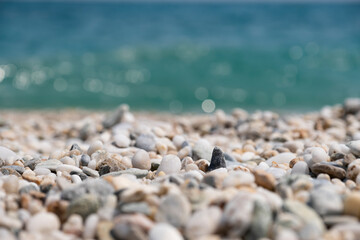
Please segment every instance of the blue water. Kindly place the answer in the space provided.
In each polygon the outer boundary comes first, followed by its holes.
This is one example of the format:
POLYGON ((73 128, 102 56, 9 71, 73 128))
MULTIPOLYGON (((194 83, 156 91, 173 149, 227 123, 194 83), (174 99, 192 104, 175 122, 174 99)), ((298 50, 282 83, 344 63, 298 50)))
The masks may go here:
POLYGON ((360 97, 360 4, 324 4, 204 3, 198 4, 178 3, 14 3, 0 1, 0 108, 54 108, 63 107, 112 108, 121 103, 128 103, 134 110, 201 111, 204 99, 211 99, 218 108, 230 109, 234 107, 250 109, 309 110, 328 104, 340 103, 346 97, 360 97))

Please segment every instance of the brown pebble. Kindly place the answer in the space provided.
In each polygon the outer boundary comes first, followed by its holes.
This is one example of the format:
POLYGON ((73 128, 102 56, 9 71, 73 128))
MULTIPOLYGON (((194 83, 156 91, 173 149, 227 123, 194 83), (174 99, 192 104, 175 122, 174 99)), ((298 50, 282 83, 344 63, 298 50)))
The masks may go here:
POLYGON ((266 171, 258 169, 259 170, 253 170, 253 173, 255 177, 255 183, 260 186, 272 191, 275 189, 276 181, 275 177, 271 174, 266 172, 266 171))

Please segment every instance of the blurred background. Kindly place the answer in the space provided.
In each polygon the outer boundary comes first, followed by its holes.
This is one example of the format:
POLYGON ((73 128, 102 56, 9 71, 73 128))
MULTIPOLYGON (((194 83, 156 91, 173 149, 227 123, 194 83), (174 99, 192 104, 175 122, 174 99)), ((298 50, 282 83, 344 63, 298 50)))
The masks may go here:
POLYGON ((16 2, 0 1, 0 108, 53 108, 74 107, 104 109, 112 108, 122 103, 128 103, 132 109, 178 112, 211 112, 218 108, 228 110, 238 106, 247 110, 266 109, 282 111, 306 111, 316 109, 327 104, 341 103, 346 97, 360 97, 360 2, 295 2, 290 1, 249 3, 245 2, 171 2, 89 2, 85 1, 41 2, 24 1, 16 2))

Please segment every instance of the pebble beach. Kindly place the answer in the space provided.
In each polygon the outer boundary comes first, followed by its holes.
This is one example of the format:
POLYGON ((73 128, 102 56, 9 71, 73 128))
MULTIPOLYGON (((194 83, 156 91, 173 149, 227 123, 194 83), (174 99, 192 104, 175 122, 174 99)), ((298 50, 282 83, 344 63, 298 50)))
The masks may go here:
POLYGON ((0 115, 0 239, 43 240, 47 239, 152 240, 206 240, 235 239, 318 240, 355 240, 360 238, 360 99, 347 99, 344 103, 324 107, 316 112, 293 114, 264 111, 248 112, 242 109, 236 109, 228 113, 218 110, 211 114, 189 114, 175 115, 163 113, 132 112, 126 104, 110 112, 79 110, 42 111, 38 110, 17 111, 1 110, 0 115))

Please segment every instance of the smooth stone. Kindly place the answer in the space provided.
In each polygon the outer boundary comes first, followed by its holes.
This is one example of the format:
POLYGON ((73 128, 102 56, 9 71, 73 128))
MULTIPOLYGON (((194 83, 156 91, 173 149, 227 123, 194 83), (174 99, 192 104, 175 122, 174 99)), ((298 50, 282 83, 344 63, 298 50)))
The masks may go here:
POLYGON ((58 167, 63 164, 62 162, 56 159, 50 159, 46 161, 43 161, 37 164, 35 168, 35 169, 38 168, 46 168, 50 170, 51 171, 56 171, 57 167, 58 167))
POLYGON ((149 134, 141 134, 136 138, 135 147, 142 149, 149 152, 150 151, 156 151, 156 144, 154 136, 149 134))
POLYGON ((194 213, 186 224, 185 231, 185 235, 190 239, 197 239, 203 236, 214 234, 219 226, 221 220, 222 212, 220 208, 215 206, 211 206, 208 208, 202 209, 197 211, 194 213))
POLYGON ((281 153, 266 160, 266 163, 270 166, 272 166, 273 162, 277 163, 278 164, 289 164, 292 159, 296 158, 296 155, 292 153, 286 152, 282 153, 281 153))
POLYGON ((82 151, 78 144, 74 143, 75 144, 72 144, 71 148, 70 146, 70 151, 77 150, 82 151))
POLYGON ((254 175, 248 172, 238 171, 232 171, 234 172, 230 172, 228 176, 226 177, 225 178, 222 185, 224 188, 233 187, 246 186, 250 186, 255 183, 255 179, 254 175))
POLYGON ((75 166, 66 164, 63 164, 59 166, 56 169, 56 171, 67 172, 77 172, 79 173, 83 171, 79 168, 75 166))
POLYGON ((117 240, 129 239, 134 240, 146 240, 148 239, 143 230, 138 226, 134 224, 119 222, 120 223, 116 223, 111 231, 111 234, 114 239, 117 240))
POLYGON ((101 175, 101 177, 112 176, 120 176, 124 174, 128 174, 136 176, 138 178, 143 178, 147 176, 149 172, 148 170, 139 169, 135 168, 130 168, 128 169, 114 172, 106 173, 108 174, 101 175))
POLYGON ((340 195, 336 192, 335 188, 330 188, 326 186, 322 186, 324 187, 316 188, 311 191, 310 205, 314 208, 317 213, 322 216, 331 215, 335 215, 340 214, 343 212, 343 208, 344 208, 342 199, 340 195))
POLYGON ((201 139, 196 142, 193 148, 193 154, 194 160, 205 159, 210 162, 211 161, 213 148, 207 140, 203 139, 201 139))
POLYGON ((27 221, 26 226, 27 231, 32 232, 36 232, 49 233, 53 231, 59 230, 60 226, 60 222, 58 218, 54 213, 44 212, 39 212, 33 216, 27 221))
POLYGON ((107 174, 111 172, 111 167, 108 165, 102 165, 101 167, 100 165, 99 172, 100 176, 107 174))
POLYGON ((357 156, 360 156, 360 140, 355 140, 357 141, 351 141, 346 144, 346 146, 350 149, 351 153, 352 153, 357 156))
POLYGON ((80 236, 83 230, 83 221, 81 216, 76 214, 74 214, 70 216, 65 223, 64 223, 62 228, 63 232, 77 236, 80 236))
POLYGON ((150 170, 151 166, 151 161, 149 155, 145 150, 141 149, 140 148, 135 154, 132 159, 132 166, 135 168, 141 169, 150 170))
POLYGON ((149 240, 183 240, 183 238, 179 231, 175 228, 169 224, 165 223, 158 223, 150 230, 149 235, 149 240))
POLYGON ((88 165, 91 160, 90 156, 86 154, 83 154, 80 159, 80 165, 83 166, 88 166, 88 165))
POLYGON ((310 149, 311 153, 311 158, 307 163, 310 168, 315 164, 323 162, 327 162, 329 160, 329 156, 328 155, 323 148, 318 147, 314 147, 310 149))
POLYGON ((225 159, 223 153, 221 149, 217 147, 216 146, 213 150, 211 159, 210 164, 208 167, 208 171, 212 171, 219 168, 226 168, 226 164, 225 159))
POLYGON ((360 219, 360 193, 358 192, 352 192, 345 197, 344 206, 344 213, 347 215, 349 215, 357 217, 360 219))
POLYGON ((41 162, 41 160, 37 158, 33 158, 35 159, 28 160, 24 162, 24 167, 28 167, 32 170, 34 170, 37 164, 41 162))
POLYGON ((329 175, 330 177, 335 178, 344 179, 346 176, 346 171, 342 167, 331 162, 321 162, 313 165, 312 164, 311 170, 313 173, 317 175, 321 173, 325 173, 329 175))
POLYGON ((82 170, 85 174, 91 177, 98 178, 100 176, 98 172, 98 171, 92 169, 87 167, 83 167, 82 170))
POLYGON ((181 135, 177 135, 173 137, 172 141, 175 146, 177 149, 181 149, 182 148, 182 144, 186 141, 185 137, 181 135))
POLYGON ((156 215, 156 221, 159 222, 166 222, 172 225, 177 228, 184 226, 190 216, 191 211, 191 207, 188 201, 184 196, 177 194, 168 194, 168 195, 164 197, 160 203, 157 214, 156 215))
POLYGON ((40 167, 41 168, 36 168, 34 171, 35 174, 38 175, 47 175, 51 173, 51 172, 48 168, 44 168, 40 167))
POLYGON ((78 214, 84 218, 82 219, 86 219, 90 214, 96 213, 100 206, 99 200, 97 196, 93 194, 85 194, 80 197, 79 197, 70 203, 67 210, 67 216, 69 216, 73 214, 78 214))
MULTIPOLYGON (((358 222, 356 223, 346 223, 337 225, 332 228, 331 229, 332 232, 335 232, 340 234, 340 236, 349 236, 349 239, 353 240, 358 239, 360 239, 360 223, 358 222)), ((342 239, 346 239, 348 238, 344 238, 342 239)))
POLYGON ((259 239, 268 237, 273 220, 272 219, 272 211, 269 205, 266 201, 262 201, 256 200, 254 204, 254 210, 252 220, 250 227, 250 229, 247 235, 247 239, 259 239))
POLYGON ((296 216, 300 219, 302 223, 302 227, 298 229, 300 235, 302 239, 319 239, 322 235, 325 229, 325 227, 323 223, 321 218, 319 216, 313 209, 302 203, 297 201, 290 200, 286 200, 284 203, 283 207, 286 212, 290 212, 296 216))
POLYGON ((227 230, 229 237, 242 236, 248 229, 250 225, 252 220, 252 216, 254 208, 254 199, 253 195, 246 192, 240 192, 226 204, 223 213, 221 223, 227 230))
POLYGON ((253 173, 255 178, 255 182, 257 185, 272 191, 273 190, 275 189, 276 182, 276 178, 272 174, 260 169, 257 169, 253 171, 253 173))
POLYGON ((111 114, 104 119, 103 124, 104 128, 110 128, 121 122, 123 120, 124 116, 129 110, 129 106, 125 104, 124 104, 122 105, 121 105, 111 114))
POLYGON ((0 147, 0 162, 3 162, 3 165, 12 165, 15 161, 15 160, 19 159, 19 156, 11 150, 5 147, 1 146, 0 147))
POLYGON ((19 173, 19 174, 23 174, 23 173, 25 170, 25 168, 21 166, 13 165, 9 165, 11 166, 5 166, 0 169, 4 170, 7 169, 11 171, 15 171, 19 173))
POLYGON ((145 215, 149 215, 151 214, 151 210, 148 203, 144 202, 129 202, 131 203, 127 203, 121 204, 117 207, 121 214, 127 214, 140 213, 145 215))
POLYGON ((98 141, 93 142, 89 147, 87 151, 87 154, 90 156, 97 151, 102 149, 103 147, 103 143, 101 141, 97 140, 98 141))
POLYGON ((339 224, 343 224, 356 223, 358 222, 358 218, 353 216, 341 215, 337 215, 333 216, 332 215, 328 216, 324 216, 323 219, 323 220, 326 226, 330 227, 335 226, 339 224))
POLYGON ((10 194, 14 194, 18 192, 19 184, 19 182, 18 177, 17 177, 13 175, 9 175, 4 181, 2 186, 6 193, 10 194))
POLYGON ((247 152, 243 153, 240 157, 240 159, 243 163, 244 162, 254 159, 256 155, 255 154, 254 152, 247 152))
POLYGON ((271 174, 277 179, 279 179, 286 175, 287 171, 286 173, 286 170, 279 168, 274 167, 271 167, 265 171, 271 174))
POLYGON ((355 181, 356 181, 356 179, 360 172, 360 159, 355 159, 357 160, 352 161, 348 166, 347 170, 346 175, 347 178, 352 180, 355 181))
POLYGON ((164 156, 157 170, 157 174, 158 173, 161 171, 165 173, 166 174, 170 174, 179 172, 181 169, 181 162, 179 158, 175 155, 170 154, 165 156, 164 156))
POLYGON ((73 174, 72 176, 71 174, 71 179, 74 184, 78 184, 82 182, 82 180, 79 175, 73 174))
POLYGON ((94 170, 96 169, 96 160, 91 160, 87 166, 88 167, 94 170))
POLYGON ((122 134, 118 134, 114 136, 115 145, 120 148, 125 148, 130 146, 131 140, 126 136, 122 134))
POLYGON ((90 214, 85 221, 83 234, 83 238, 86 239, 93 239, 95 236, 96 232, 96 228, 99 221, 99 216, 98 218, 97 214, 90 214))
POLYGON ((306 162, 304 161, 300 161, 298 162, 294 165, 292 169, 291 174, 309 174, 309 168, 306 162))
POLYGON ((25 194, 27 194, 33 191, 39 192, 40 190, 40 189, 38 185, 34 183, 31 183, 27 185, 22 187, 19 189, 19 193, 20 195, 25 194))

